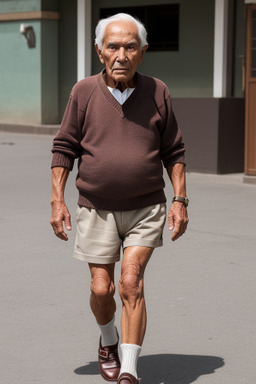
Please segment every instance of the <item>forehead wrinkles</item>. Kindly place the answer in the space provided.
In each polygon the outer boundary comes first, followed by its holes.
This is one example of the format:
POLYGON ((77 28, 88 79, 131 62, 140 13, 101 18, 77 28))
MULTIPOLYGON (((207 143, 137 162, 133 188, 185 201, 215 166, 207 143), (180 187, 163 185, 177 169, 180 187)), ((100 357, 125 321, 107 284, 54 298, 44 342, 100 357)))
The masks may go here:
POLYGON ((134 23, 130 22, 111 22, 106 28, 104 36, 104 42, 110 41, 115 42, 115 41, 122 42, 132 41, 135 42, 139 42, 138 33, 138 29, 136 25, 134 23))

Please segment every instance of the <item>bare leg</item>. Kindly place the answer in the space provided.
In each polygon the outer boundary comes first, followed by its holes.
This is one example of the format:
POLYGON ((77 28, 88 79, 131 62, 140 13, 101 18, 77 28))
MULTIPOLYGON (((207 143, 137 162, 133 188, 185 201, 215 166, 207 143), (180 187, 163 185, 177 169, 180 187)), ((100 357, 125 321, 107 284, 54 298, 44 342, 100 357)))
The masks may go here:
POLYGON ((100 264, 94 264, 90 263, 89 266, 91 274, 91 289, 90 306, 98 324, 103 325, 107 324, 113 319, 116 309, 116 304, 113 296, 115 292, 114 277, 114 271, 115 263, 106 265, 100 264))
POLYGON ((100 372, 104 379, 108 381, 117 381, 120 370, 120 361, 119 361, 117 345, 118 339, 117 331, 114 325, 114 316, 116 309, 116 304, 113 296, 115 291, 114 280, 114 264, 105 265, 89 264, 91 275, 91 292, 90 303, 92 311, 101 330, 101 334, 98 353, 98 359, 100 372))
POLYGON ((137 246, 133 246, 125 248, 124 252, 121 270, 121 277, 119 283, 119 291, 123 306, 122 308, 121 325, 122 343, 133 344, 141 346, 144 338, 146 327, 146 310, 143 285, 144 272, 147 264, 153 252, 153 248, 137 246))

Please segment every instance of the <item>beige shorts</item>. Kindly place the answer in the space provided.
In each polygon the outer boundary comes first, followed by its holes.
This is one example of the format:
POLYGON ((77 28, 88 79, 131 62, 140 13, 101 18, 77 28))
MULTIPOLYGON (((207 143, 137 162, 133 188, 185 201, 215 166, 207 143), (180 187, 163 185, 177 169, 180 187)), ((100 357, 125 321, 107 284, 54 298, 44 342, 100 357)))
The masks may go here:
POLYGON ((162 233, 166 218, 166 204, 162 203, 141 209, 129 211, 121 211, 123 212, 113 211, 97 210, 84 207, 78 207, 76 214, 77 222, 77 230, 74 251, 74 258, 92 263, 103 264, 108 264, 116 262, 120 260, 120 250, 121 246, 125 248, 129 246, 144 246, 153 248, 162 246, 162 233))

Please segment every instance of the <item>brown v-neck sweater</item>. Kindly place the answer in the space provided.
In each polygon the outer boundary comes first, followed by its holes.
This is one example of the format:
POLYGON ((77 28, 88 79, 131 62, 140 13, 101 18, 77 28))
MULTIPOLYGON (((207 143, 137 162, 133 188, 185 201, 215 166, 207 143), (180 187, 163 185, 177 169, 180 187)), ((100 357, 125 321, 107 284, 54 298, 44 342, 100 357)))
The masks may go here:
POLYGON ((157 79, 136 73, 136 88, 124 104, 120 105, 107 88, 103 76, 104 71, 98 74, 82 80, 76 84, 72 90, 60 129, 54 139, 52 151, 53 152, 52 167, 62 167, 73 168, 74 159, 78 157, 78 173, 76 183, 79 193, 78 205, 99 209, 115 211, 132 210, 167 201, 164 192, 163 168, 176 163, 185 163, 182 137, 173 112, 169 92, 165 84, 157 79))

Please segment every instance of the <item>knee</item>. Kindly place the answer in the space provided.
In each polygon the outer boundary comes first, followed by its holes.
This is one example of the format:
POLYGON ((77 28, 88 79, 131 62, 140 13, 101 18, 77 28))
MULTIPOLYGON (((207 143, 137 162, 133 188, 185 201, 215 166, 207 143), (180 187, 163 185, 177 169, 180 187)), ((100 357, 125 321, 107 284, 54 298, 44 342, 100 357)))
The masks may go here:
POLYGON ((96 301, 99 307, 103 307, 107 305, 112 299, 114 295, 115 291, 115 289, 114 282, 105 280, 100 280, 93 278, 91 281, 91 293, 94 298, 96 301))
POLYGON ((119 292, 121 299, 124 303, 128 303, 133 306, 135 306, 137 301, 143 297, 143 275, 141 270, 139 266, 133 265, 128 265, 123 269, 119 283, 119 292))

